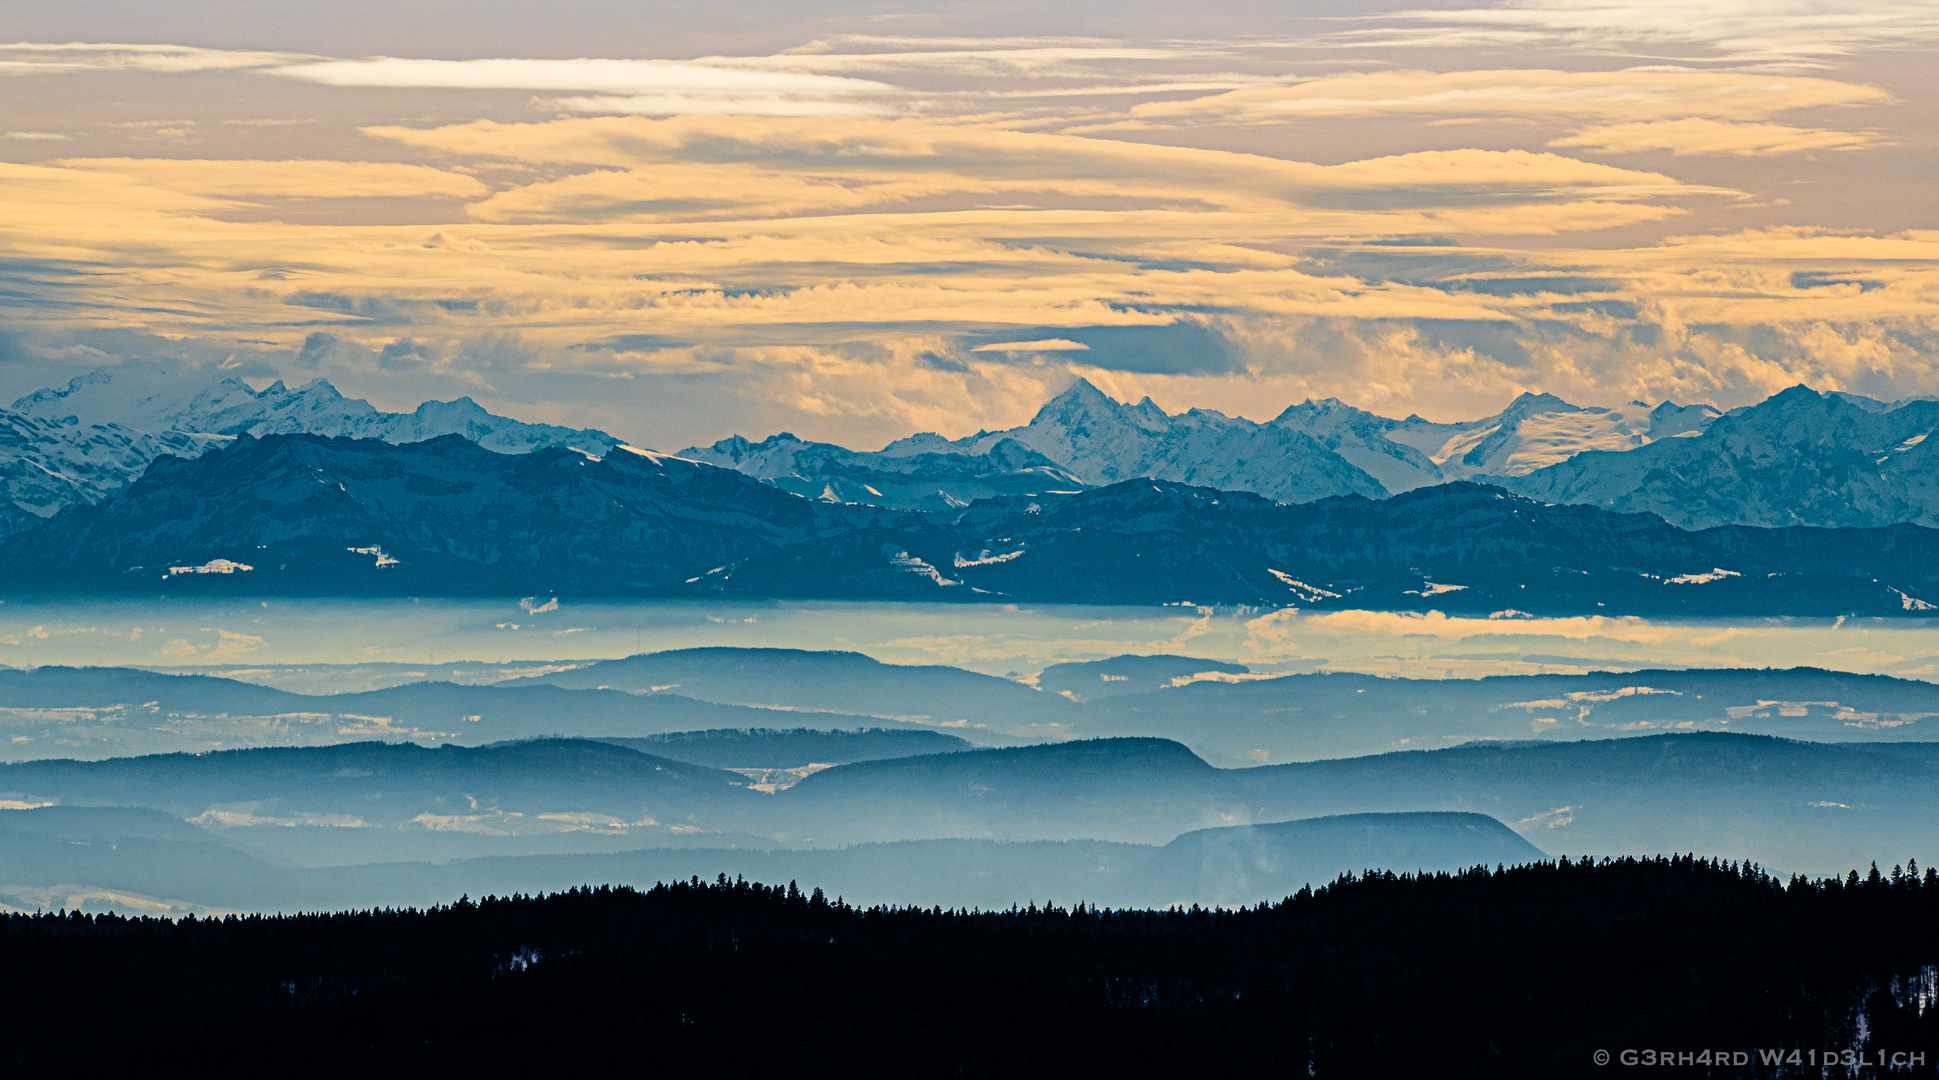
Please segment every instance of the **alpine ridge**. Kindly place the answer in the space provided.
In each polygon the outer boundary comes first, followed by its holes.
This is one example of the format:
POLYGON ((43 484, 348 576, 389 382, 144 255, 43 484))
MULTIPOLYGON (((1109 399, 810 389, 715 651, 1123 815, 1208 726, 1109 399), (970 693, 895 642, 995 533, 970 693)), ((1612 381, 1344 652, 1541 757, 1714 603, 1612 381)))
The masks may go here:
POLYGON ((1450 483, 1377 500, 1354 494, 1289 505, 1254 494, 1140 479, 1073 493, 998 496, 949 512, 899 510, 803 498, 737 471, 625 447, 600 459, 558 447, 500 455, 456 435, 406 444, 306 435, 246 436, 196 459, 163 457, 122 494, 96 505, 75 507, 0 544, 15 593, 341 595, 677 596, 1111 604, 1227 604, 1437 611, 1502 618, 1551 614, 1727 616, 1917 614, 1939 600, 1939 530, 1908 524, 1868 530, 1728 526, 1688 532, 1654 515, 1538 502, 1481 484, 1450 483))
POLYGON ((259 392, 233 377, 198 390, 157 365, 129 365, 76 377, 60 388, 47 388, 22 397, 0 412, 0 485, 7 496, 0 503, 0 538, 28 527, 66 507, 92 504, 127 486, 160 456, 193 457, 242 435, 303 433, 414 442, 452 433, 502 453, 524 453, 547 446, 568 446, 599 457, 621 442, 602 432, 526 423, 490 413, 467 397, 448 402, 427 401, 409 413, 385 413, 363 400, 343 397, 328 381, 317 379, 292 390, 279 380, 259 392))

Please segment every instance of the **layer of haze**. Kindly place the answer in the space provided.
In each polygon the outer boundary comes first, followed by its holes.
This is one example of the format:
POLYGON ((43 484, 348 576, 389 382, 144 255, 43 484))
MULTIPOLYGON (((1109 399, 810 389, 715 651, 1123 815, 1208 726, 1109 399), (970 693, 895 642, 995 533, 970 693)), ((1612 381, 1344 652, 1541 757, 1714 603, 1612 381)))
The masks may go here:
POLYGON ((514 665, 488 678, 531 673, 549 662, 609 658, 653 651, 709 646, 852 650, 890 663, 951 665, 995 675, 1026 677, 1052 664, 1132 654, 1171 654, 1237 662, 1259 675, 1330 670, 1428 678, 1696 667, 1813 667, 1939 681, 1939 643, 1932 620, 1759 620, 1748 623, 1671 622, 1603 617, 1501 620, 1365 611, 1326 612, 842 603, 686 603, 550 604, 483 601, 177 601, 0 604, 0 664, 19 667, 59 664, 211 670, 306 691, 362 689, 371 684, 372 671, 302 672, 312 665, 401 665, 378 681, 472 677, 431 668, 460 662, 514 665))
POLYGON ((1890 399, 1939 393, 1934 7, 1904 2, 1529 0, 1490 4, 867 4, 465 4, 26 3, 0 13, 0 266, 0 396, 18 394, 133 357, 293 384, 317 376, 389 408, 464 394, 518 418, 593 426, 662 449, 783 429, 863 447, 924 429, 954 435, 1014 425, 1078 373, 1120 398, 1266 417, 1308 395, 1442 420, 1486 414, 1525 389, 1593 405, 1667 398, 1739 406, 1798 381, 1890 399))

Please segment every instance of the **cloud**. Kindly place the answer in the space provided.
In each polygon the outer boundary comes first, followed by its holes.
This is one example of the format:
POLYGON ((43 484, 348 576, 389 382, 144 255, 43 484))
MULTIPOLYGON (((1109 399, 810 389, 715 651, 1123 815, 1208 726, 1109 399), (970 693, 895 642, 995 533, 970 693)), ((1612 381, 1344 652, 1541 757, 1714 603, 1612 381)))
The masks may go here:
POLYGON ((1087 351, 1091 347, 1085 343, 1061 338, 1019 341, 989 342, 973 346, 969 351, 979 353, 993 352, 1008 353, 1064 352, 1069 351, 1087 351))
POLYGON ((242 70, 268 67, 305 59, 300 53, 224 50, 162 44, 64 43, 0 43, 0 75, 48 74, 93 71, 140 71, 170 74, 242 70))
MULTIPOLYGON (((1769 63, 1830 63, 1834 52, 1794 53, 1730 71, 1698 70, 1746 27, 1796 44, 1800 7, 1696 8, 1576 1, 1326 22, 1321 37, 1216 41, 830 36, 786 54, 673 60, 363 59, 108 44, 0 49, 0 70, 60 76, 72 109, 12 125, 67 134, 76 142, 6 145, 66 160, 0 167, 0 306, 9 381, 145 355, 282 377, 322 375, 398 406, 467 392, 513 415, 608 427, 657 447, 785 428, 849 442, 1016 424, 1078 372, 1121 397, 1263 417, 1307 395, 1443 417, 1490 412, 1519 390, 1548 390, 1592 405, 1670 396, 1735 404, 1800 379, 1894 398, 1939 390, 1939 240, 1909 231, 1914 112, 1870 79, 1913 101, 1923 78, 1884 63, 1772 74, 1769 63), (1432 44, 1434 65, 1472 63, 1462 42, 1506 42, 1478 72, 1399 70, 1367 41, 1432 44), (246 130, 264 91, 307 123, 246 130), (160 161, 168 142, 128 148, 134 137, 195 139, 195 159, 160 161), (143 71, 144 112, 121 111, 128 71, 143 71), (1599 156, 1649 152, 1648 169, 1599 156)), ((1916 40, 1911 9, 1888 0, 1865 31, 1849 5, 1820 7, 1832 40, 1916 40)))
POLYGON ((1691 638, 1691 633, 1684 628, 1632 617, 1508 618, 1475 618, 1451 617, 1437 611, 1422 613, 1349 610, 1308 614, 1299 620, 1306 629, 1327 633, 1351 635, 1428 636, 1445 639, 1461 639, 1487 636, 1556 637, 1574 640, 1603 639, 1647 644, 1691 638))
POLYGON ((1549 147, 1586 149, 1595 152, 1615 154, 1667 151, 1677 156, 1698 155, 1764 156, 1815 151, 1843 151, 1869 149, 1889 141, 1878 132, 1804 128, 1766 123, 1736 123, 1691 117, 1682 119, 1597 126, 1548 142, 1549 147))
POLYGON ((1180 101, 1148 102, 1130 108, 1132 119, 1145 122, 1281 123, 1298 118, 1362 118, 1388 115, 1566 120, 1590 119, 1632 122, 1695 116, 1729 120, 1760 120, 1789 109, 1888 104, 1893 96, 1875 87, 1821 78, 1664 70, 1584 71, 1497 69, 1458 72, 1392 71, 1358 73, 1275 87, 1254 87, 1180 101))
MULTIPOLYGON (((1550 153, 1480 150, 1431 151, 1323 165, 1253 154, 915 120, 742 118, 685 116, 672 119, 586 118, 535 124, 476 123, 429 129, 374 127, 367 134, 446 154, 487 155, 535 165, 589 165, 609 168, 504 190, 470 207, 470 214, 484 221, 666 221, 840 213, 912 206, 933 211, 980 210, 984 221, 1041 220, 1036 210, 1107 211, 1129 226, 1141 210, 1213 220, 1208 211, 1276 215, 1273 232, 1325 236, 1492 228, 1513 233, 1566 231, 1659 219, 1671 211, 1659 205, 1625 210, 1617 205, 1665 196, 1735 193, 1550 153), (1565 213, 1522 213, 1530 203, 1569 207, 1565 213)), ((1235 223, 1234 233, 1257 233, 1260 222, 1235 223)))
POLYGON ((270 73, 283 77, 345 87, 373 87, 599 91, 643 93, 791 93, 846 94, 890 91, 895 88, 881 82, 809 73, 767 71, 743 67, 660 60, 578 59, 564 60, 506 59, 444 60, 383 58, 367 60, 326 61, 277 67, 270 73))
MULTIPOLYGON (((1059 327, 1060 338, 1014 342, 1001 340, 974 345, 970 352, 997 352, 1029 355, 1057 351, 1082 352, 1081 363, 1106 371, 1154 374, 1219 373, 1245 370, 1245 355, 1214 327, 1197 320, 1183 319, 1168 324, 1136 326, 1059 327)), ((1017 336, 1033 333, 1021 330, 1017 336)))
POLYGON ((1874 46, 1939 41, 1939 10, 1921 0, 1721 0, 1717 3, 1691 4, 1675 0, 1523 0, 1486 8, 1403 11, 1371 18, 1388 26, 1344 37, 1363 45, 1459 46, 1436 35, 1440 27, 1465 27, 1497 42, 1511 42, 1524 46, 1555 45, 1587 52, 1630 52, 1680 46, 1703 49, 1720 58, 1794 64, 1818 63, 1874 46), (1395 29, 1409 22, 1423 24, 1419 30, 1395 29))
POLYGON ((364 60, 333 60, 266 68, 268 74, 338 87, 441 88, 492 90, 588 91, 594 94, 543 100, 542 106, 570 111, 603 113, 808 116, 873 114, 885 111, 883 105, 853 102, 855 96, 894 93, 896 88, 886 83, 844 76, 735 63, 723 58, 714 63, 590 58, 555 60, 509 58, 465 60, 380 58, 364 60))
POLYGON ((60 160, 44 163, 54 167, 119 175, 170 191, 213 197, 359 198, 366 197, 415 198, 481 198, 490 190, 474 177, 420 165, 322 160, 223 160, 92 158, 60 160))
POLYGON ((621 96, 575 96, 537 100, 535 105, 564 111, 601 114, 755 116, 862 116, 885 115, 893 111, 882 104, 836 100, 808 95, 662 93, 621 96))

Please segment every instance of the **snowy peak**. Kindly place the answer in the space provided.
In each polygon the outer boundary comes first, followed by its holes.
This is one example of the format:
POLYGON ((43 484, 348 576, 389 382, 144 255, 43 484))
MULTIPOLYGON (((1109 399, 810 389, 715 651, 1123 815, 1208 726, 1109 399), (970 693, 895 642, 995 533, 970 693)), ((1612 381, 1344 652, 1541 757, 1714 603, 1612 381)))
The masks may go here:
POLYGON ((1318 440, 1345 460, 1374 477, 1391 494, 1441 482, 1444 477, 1438 464, 1419 448, 1391 437, 1393 432, 1411 423, 1427 424, 1416 417, 1406 421, 1396 421, 1347 405, 1335 398, 1308 400, 1288 408, 1270 423, 1274 426, 1301 431, 1318 440))
POLYGON ((303 433, 408 443, 456 434, 498 453, 525 453, 551 446, 571 447, 598 458, 619 442, 607 433, 527 423, 492 414, 467 397, 450 402, 425 402, 410 413, 385 413, 364 400, 344 397, 328 380, 314 379, 293 390, 279 380, 258 392, 235 377, 200 385, 157 364, 131 364, 78 376, 59 389, 45 389, 22 397, 0 423, 13 437, 0 442, 0 476, 9 506, 0 510, 0 536, 17 530, 26 514, 41 518, 69 506, 95 503, 138 477, 159 454, 192 457, 236 437, 303 433))
MULTIPOLYGON (((100 370, 72 378, 64 387, 43 389, 13 402, 13 409, 30 417, 59 420, 71 417, 84 424, 118 424, 144 431, 161 430, 156 421, 162 416, 180 409, 198 393, 194 386, 183 381, 179 374, 155 364, 129 364, 111 371, 100 370)), ((246 392, 248 387, 238 380, 224 380, 246 392)))
POLYGON ((1573 413, 1585 410, 1551 394, 1524 392, 1516 397, 1504 411, 1495 418, 1502 422, 1516 421, 1533 415, 1547 413, 1573 413))
MULTIPOLYGON (((1650 411, 1650 428, 1648 434, 1651 441, 1697 434, 1703 431, 1722 414, 1715 407, 1705 404, 1681 406, 1667 400, 1650 411)), ((1633 402, 1636 407, 1644 407, 1644 402, 1633 402)))
POLYGON ((1124 406, 1104 394, 1086 379, 1080 377, 1070 386, 1047 401, 1031 421, 1031 426, 1041 426, 1053 423, 1069 425, 1092 419, 1117 419, 1126 411, 1124 406))
POLYGON ((694 447, 681 451, 679 456, 692 460, 734 469, 762 480, 773 481, 797 476, 796 459, 803 451, 822 448, 844 454, 849 452, 840 447, 803 441, 791 433, 782 432, 756 443, 737 435, 718 441, 707 448, 694 447))
POLYGON ((1195 409, 1173 416, 1147 397, 1134 406, 1118 403, 1081 378, 1042 408, 1028 425, 1007 431, 982 433, 957 444, 985 453, 1004 439, 1013 440, 1053 461, 1089 485, 1105 485, 1138 478, 1151 478, 1260 494, 1280 502, 1304 502, 1340 494, 1385 495, 1382 483, 1302 430, 1231 417, 1212 410, 1195 409))
POLYGON ((1633 450, 1660 438, 1702 430, 1720 414, 1710 406, 1651 408, 1639 401, 1614 408, 1576 406, 1550 394, 1525 394, 1518 396, 1502 414, 1463 424, 1437 426, 1408 420, 1396 436, 1423 448, 1440 468, 1444 479, 1521 476, 1585 452, 1633 450), (1437 437, 1446 439, 1430 449, 1423 444, 1437 437))
POLYGON ((186 407, 158 418, 162 424, 174 429, 234 435, 290 434, 304 432, 331 435, 364 435, 364 430, 391 420, 398 414, 381 414, 365 400, 344 398, 330 382, 318 378, 293 391, 279 381, 257 393, 238 380, 226 380, 193 399, 186 407))
POLYGON ((345 397, 332 383, 319 377, 293 389, 278 379, 259 392, 240 379, 228 378, 200 386, 156 364, 131 364, 74 378, 63 389, 38 391, 15 402, 16 410, 32 417, 55 419, 72 417, 82 424, 117 424, 148 433, 176 432, 230 436, 307 433, 343 437, 378 438, 393 442, 419 441, 447 434, 460 434, 500 452, 523 452, 549 445, 571 446, 599 455, 619 441, 602 432, 527 423, 492 414, 467 397, 450 402, 424 402, 411 413, 385 413, 363 399, 345 397))
POLYGON ((1939 429, 1939 402, 1911 401, 1885 410, 1874 400, 1794 386, 1762 402, 1711 419, 1698 433, 1661 438, 1631 453, 1584 455, 1529 474, 1514 481, 1513 488, 1538 499, 1653 512, 1686 529, 1735 524, 1775 527, 1802 524, 1861 528, 1904 522, 1939 526, 1939 447, 1927 436, 1939 429))
POLYGON ((1002 496, 1077 491, 1087 486, 1055 462, 1015 440, 999 439, 994 445, 977 451, 929 435, 937 449, 917 450, 905 445, 874 452, 853 451, 833 444, 809 442, 784 432, 754 443, 739 435, 680 452, 682 458, 735 470, 811 500, 921 510, 955 510, 978 500, 1002 496))

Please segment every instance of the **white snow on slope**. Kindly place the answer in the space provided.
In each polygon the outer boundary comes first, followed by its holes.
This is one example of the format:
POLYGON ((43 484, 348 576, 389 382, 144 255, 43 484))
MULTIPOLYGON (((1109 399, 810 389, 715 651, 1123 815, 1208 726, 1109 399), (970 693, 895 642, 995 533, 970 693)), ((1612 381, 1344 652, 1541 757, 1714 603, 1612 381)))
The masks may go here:
POLYGON ((1665 584, 1706 584, 1734 577, 1741 577, 1740 573, 1713 567, 1711 571, 1705 573, 1687 574, 1665 579, 1665 584))
POLYGON ((904 550, 896 549, 889 549, 884 552, 888 555, 890 565, 899 571, 910 573, 930 579, 939 586, 954 586, 962 583, 943 577, 934 566, 904 550))
POLYGON ((253 566, 222 558, 217 558, 207 563, 195 566, 172 566, 168 568, 168 575, 197 574, 230 574, 238 572, 248 572, 254 570, 253 566))
POLYGON ((551 446, 566 446, 596 458, 610 451, 619 441, 602 432, 525 423, 489 413, 467 397, 450 402, 426 402, 410 413, 384 413, 365 401, 343 397, 329 382, 317 379, 292 391, 279 381, 258 392, 237 378, 202 384, 157 364, 132 364, 75 377, 63 387, 44 389, 18 399, 0 418, 0 539, 70 506, 96 503, 136 479, 160 455, 195 457, 240 435, 260 436, 303 432, 338 437, 377 438, 399 444, 457 434, 499 453, 524 453, 551 446))

